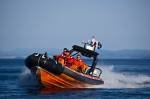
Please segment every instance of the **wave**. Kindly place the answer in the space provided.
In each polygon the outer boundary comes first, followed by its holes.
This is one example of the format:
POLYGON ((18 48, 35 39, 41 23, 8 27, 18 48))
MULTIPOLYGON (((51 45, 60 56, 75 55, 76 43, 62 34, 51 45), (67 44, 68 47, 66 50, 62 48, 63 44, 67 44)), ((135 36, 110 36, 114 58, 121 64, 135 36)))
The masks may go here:
POLYGON ((135 75, 128 73, 124 74, 126 73, 116 72, 114 71, 114 67, 113 65, 111 66, 101 66, 101 68, 103 72, 101 76, 101 77, 104 81, 104 85, 93 86, 93 88, 137 88, 150 87, 150 76, 141 74, 137 74, 135 75))

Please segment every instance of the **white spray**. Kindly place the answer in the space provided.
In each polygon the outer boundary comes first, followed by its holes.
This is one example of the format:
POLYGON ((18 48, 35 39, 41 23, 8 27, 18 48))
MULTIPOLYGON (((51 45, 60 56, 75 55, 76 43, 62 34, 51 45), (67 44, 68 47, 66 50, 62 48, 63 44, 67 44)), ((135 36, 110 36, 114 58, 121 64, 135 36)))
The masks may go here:
POLYGON ((114 70, 114 66, 101 66, 101 68, 103 72, 101 76, 101 77, 104 81, 104 85, 100 85, 92 87, 94 88, 139 88, 146 87, 150 87, 150 76, 139 74, 138 75, 124 74, 119 72, 115 72, 114 70))
POLYGON ((34 74, 33 76, 28 68, 23 68, 23 72, 21 74, 19 78, 21 79, 19 80, 21 85, 24 86, 34 86, 38 85, 37 79, 36 78, 34 74))

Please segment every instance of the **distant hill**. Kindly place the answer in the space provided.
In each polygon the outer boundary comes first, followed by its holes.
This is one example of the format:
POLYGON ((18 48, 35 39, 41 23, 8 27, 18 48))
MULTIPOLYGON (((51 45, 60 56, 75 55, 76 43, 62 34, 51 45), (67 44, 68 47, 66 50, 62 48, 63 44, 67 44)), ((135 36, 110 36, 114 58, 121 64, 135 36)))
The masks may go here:
MULTIPOLYGON (((122 50, 116 51, 102 50, 97 51, 101 54, 98 56, 102 59, 150 59, 150 50, 122 50)), ((62 49, 46 49, 42 48, 44 49, 19 49, 7 51, 0 51, 0 58, 24 58, 31 54, 35 52, 37 52, 41 53, 48 52, 48 53, 51 57, 53 54, 57 54, 61 53, 62 49)))
POLYGON ((99 51, 101 58, 106 59, 150 59, 150 50, 124 50, 114 51, 103 50, 99 51))
POLYGON ((18 49, 6 51, 0 51, 0 58, 24 58, 31 54, 36 52, 41 53, 49 52, 47 53, 50 55, 56 54, 61 52, 61 50, 60 49, 56 49, 52 48, 54 49, 48 49, 44 48, 42 49, 18 49))

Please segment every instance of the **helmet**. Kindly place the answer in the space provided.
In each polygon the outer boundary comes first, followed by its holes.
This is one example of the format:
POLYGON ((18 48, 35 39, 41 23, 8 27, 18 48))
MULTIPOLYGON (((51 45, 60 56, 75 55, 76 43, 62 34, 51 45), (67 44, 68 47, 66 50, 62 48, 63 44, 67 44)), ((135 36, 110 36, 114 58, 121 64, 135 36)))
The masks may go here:
POLYGON ((64 48, 63 51, 68 51, 68 49, 66 48, 64 48))

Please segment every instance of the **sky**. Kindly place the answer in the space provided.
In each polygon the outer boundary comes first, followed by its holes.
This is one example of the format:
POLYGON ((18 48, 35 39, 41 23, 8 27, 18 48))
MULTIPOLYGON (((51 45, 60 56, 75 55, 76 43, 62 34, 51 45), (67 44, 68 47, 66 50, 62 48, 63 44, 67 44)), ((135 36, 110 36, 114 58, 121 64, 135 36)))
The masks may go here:
POLYGON ((39 48, 59 48, 70 47, 74 44, 81 44, 82 41, 87 41, 94 35, 103 45, 102 49, 110 50, 133 49, 143 49, 150 50, 150 46, 149 42, 150 38, 150 0, 0 0, 0 49, 6 50, 21 49, 28 48, 26 49, 39 48))

